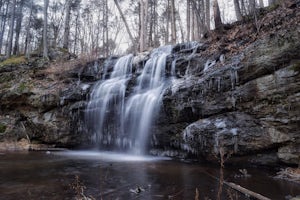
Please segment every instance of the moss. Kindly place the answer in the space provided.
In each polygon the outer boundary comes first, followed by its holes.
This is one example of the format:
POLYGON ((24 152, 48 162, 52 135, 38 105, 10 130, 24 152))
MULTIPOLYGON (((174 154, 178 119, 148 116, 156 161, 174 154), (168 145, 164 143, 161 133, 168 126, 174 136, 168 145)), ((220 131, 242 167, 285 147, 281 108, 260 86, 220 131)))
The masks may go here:
POLYGON ((21 83, 20 83, 17 89, 17 92, 20 93, 29 92, 31 88, 30 84, 23 82, 21 83))
POLYGON ((266 8, 267 11, 270 12, 276 10, 280 5, 280 3, 275 3, 271 5, 266 8))
POLYGON ((2 62, 0 62, 0 67, 8 65, 17 65, 22 64, 26 62, 26 57, 24 56, 13 56, 7 59, 2 62))
POLYGON ((295 62, 297 63, 292 64, 291 69, 296 72, 300 72, 300 61, 295 62))
POLYGON ((26 88, 26 84, 25 83, 21 83, 18 88, 19 93, 20 92, 23 92, 26 88))
POLYGON ((5 125, 0 123, 0 133, 4 133, 6 130, 7 126, 5 125))

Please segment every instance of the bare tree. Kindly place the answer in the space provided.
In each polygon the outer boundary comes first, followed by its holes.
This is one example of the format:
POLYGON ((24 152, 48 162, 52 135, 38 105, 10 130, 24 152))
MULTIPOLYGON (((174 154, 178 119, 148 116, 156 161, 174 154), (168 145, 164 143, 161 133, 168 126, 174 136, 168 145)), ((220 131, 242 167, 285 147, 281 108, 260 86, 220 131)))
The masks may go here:
POLYGON ((144 0, 140 0, 140 24, 141 22, 140 27, 140 43, 139 41, 140 52, 144 51, 145 47, 145 37, 146 27, 146 23, 145 14, 146 16, 145 8, 145 4, 144 0))
POLYGON ((29 48, 30 34, 30 30, 32 18, 33 12, 33 0, 31 0, 30 3, 29 7, 29 11, 28 24, 26 26, 25 41, 25 53, 26 57, 29 57, 29 48))
POLYGON ((6 26, 8 13, 9 9, 9 1, 5 1, 7 2, 2 2, 0 12, 1 10, 1 16, 0 37, 0 52, 1 54, 2 48, 4 35, 6 26), (6 8, 5 6, 6 4, 6 8))
POLYGON ((191 10, 191 5, 190 0, 187 0, 186 5, 186 17, 187 21, 186 19, 187 31, 186 29, 187 35, 186 33, 187 38, 186 39, 188 43, 190 40, 190 32, 191 28, 190 26, 191 10))
POLYGON ((206 17, 205 15, 207 30, 209 31, 211 29, 210 24, 211 23, 210 18, 210 0, 206 0, 205 3, 205 9, 206 7, 205 11, 206 17))
POLYGON ((134 51, 136 51, 135 42, 135 41, 132 35, 127 22, 125 17, 121 9, 117 0, 114 0, 116 6, 120 14, 126 28, 129 36, 132 42, 133 48, 134 46, 134 51))
POLYGON ((269 6, 275 3, 275 0, 268 0, 268 2, 269 6))
POLYGON ((259 0, 259 7, 262 8, 264 7, 264 4, 263 0, 259 0))
POLYGON ((218 0, 214 0, 213 3, 214 19, 215 29, 218 30, 222 29, 223 25, 221 19, 220 11, 219 7, 218 0))
POLYGON ((238 21, 241 21, 242 19, 242 15, 241 10, 239 4, 239 0, 233 0, 235 11, 236 17, 238 21))
POLYGON ((47 34, 48 18, 48 12, 49 0, 44 0, 43 15, 44 15, 43 30, 43 57, 47 59, 48 59, 48 41, 47 34))
POLYGON ((23 8, 25 1, 26 0, 21 0, 19 3, 18 8, 16 12, 16 28, 14 29, 16 29, 15 33, 16 31, 15 39, 15 43, 13 51, 13 54, 16 55, 20 53, 19 50, 20 50, 19 47, 19 41, 21 30, 23 15, 23 8))
POLYGON ((71 8, 71 0, 65 0, 66 8, 66 12, 65 10, 66 16, 65 14, 64 29, 63 46, 63 48, 68 49, 69 47, 69 42, 70 28, 70 24, 71 8))
POLYGON ((7 58, 11 56, 12 47, 13 39, 14 28, 15 20, 15 14, 16 0, 13 0, 10 5, 10 11, 11 15, 9 27, 8 39, 8 43, 6 51, 6 56, 7 58))
POLYGON ((175 14, 176 16, 175 4, 175 0, 171 0, 171 39, 173 44, 177 43, 176 42, 176 36, 177 38, 176 29, 176 19, 175 14))
POLYGON ((256 1, 254 0, 249 0, 249 14, 255 14, 256 10, 256 1))

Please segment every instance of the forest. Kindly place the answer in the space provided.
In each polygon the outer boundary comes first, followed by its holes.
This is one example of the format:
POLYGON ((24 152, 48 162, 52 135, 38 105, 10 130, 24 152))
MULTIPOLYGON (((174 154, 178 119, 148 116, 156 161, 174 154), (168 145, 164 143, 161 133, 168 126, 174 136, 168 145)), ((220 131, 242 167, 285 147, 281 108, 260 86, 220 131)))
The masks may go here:
POLYGON ((299 200, 300 188, 300 29, 300 0, 0 0, 0 195, 0 199, 10 200, 21 199, 75 199, 79 200, 110 199, 170 199, 174 200, 189 199, 243 200, 256 199, 262 200, 279 199, 299 200))
POLYGON ((127 52, 140 52, 160 46, 191 41, 198 41, 202 38, 207 36, 212 29, 222 29, 223 24, 250 18, 256 18, 258 13, 259 8, 274 4, 276 0, 270 0, 266 1, 246 0, 221 1, 213 0, 120 0, 109 1, 107 0, 89 0, 85 1, 77 0, 0 0, 0 53, 3 59, 15 55, 25 54, 27 57, 32 53, 37 53, 47 57, 49 49, 63 48, 77 55, 87 54, 107 57, 114 54, 121 54, 127 52))

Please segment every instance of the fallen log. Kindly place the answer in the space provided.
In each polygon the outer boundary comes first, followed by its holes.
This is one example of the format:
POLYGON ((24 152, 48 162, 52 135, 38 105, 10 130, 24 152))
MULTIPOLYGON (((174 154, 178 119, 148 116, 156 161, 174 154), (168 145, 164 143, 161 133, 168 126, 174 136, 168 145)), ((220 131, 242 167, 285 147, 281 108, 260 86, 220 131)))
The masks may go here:
POLYGON ((260 194, 247 189, 241 186, 231 182, 228 182, 224 181, 224 184, 232 188, 233 189, 238 191, 248 196, 250 196, 256 199, 261 200, 271 200, 271 199, 264 196, 260 194))

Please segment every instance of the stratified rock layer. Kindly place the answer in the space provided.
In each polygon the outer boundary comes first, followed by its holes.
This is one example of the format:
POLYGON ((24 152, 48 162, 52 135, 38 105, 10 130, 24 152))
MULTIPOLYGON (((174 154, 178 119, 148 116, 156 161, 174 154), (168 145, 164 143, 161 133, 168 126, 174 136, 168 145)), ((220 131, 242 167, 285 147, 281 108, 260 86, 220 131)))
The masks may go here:
MULTIPOLYGON (((235 163, 240 162, 268 165, 274 165, 280 163, 299 164, 300 155, 300 13, 298 5, 292 7, 280 8, 267 15, 260 22, 260 26, 249 23, 240 28, 230 28, 226 34, 217 36, 213 41, 207 41, 201 44, 179 44, 173 47, 172 53, 167 59, 166 76, 175 76, 170 85, 164 92, 160 108, 150 132, 149 151, 153 154, 167 155, 180 158, 186 158, 190 156, 212 161, 218 161, 222 155, 229 162, 235 163)), ((45 145, 49 147, 78 147, 91 144, 92 133, 87 132, 84 113, 89 97, 89 93, 95 82, 105 75, 109 76, 118 57, 112 57, 108 59, 101 59, 91 62, 77 62, 66 64, 60 63, 49 65, 40 58, 32 59, 21 65, 0 66, 0 150, 27 149, 41 145, 45 145)), ((133 59, 133 69, 134 73, 128 84, 132 85, 146 60, 150 58, 148 54, 144 52, 133 59)), ((130 94, 132 88, 128 88, 126 95, 130 94)))

